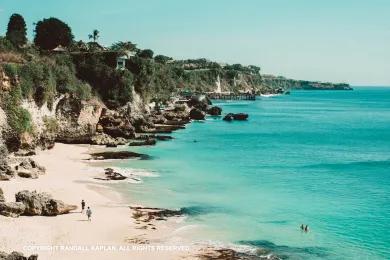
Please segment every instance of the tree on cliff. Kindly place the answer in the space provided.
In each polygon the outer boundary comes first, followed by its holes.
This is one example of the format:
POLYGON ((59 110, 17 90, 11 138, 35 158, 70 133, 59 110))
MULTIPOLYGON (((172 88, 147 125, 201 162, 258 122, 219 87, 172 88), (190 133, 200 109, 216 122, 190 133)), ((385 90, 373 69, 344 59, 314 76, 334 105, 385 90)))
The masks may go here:
POLYGON ((7 29, 6 36, 6 37, 14 46, 19 47, 23 46, 27 43, 26 30, 27 32, 26 25, 24 18, 19 14, 13 14, 10 18, 7 29))
POLYGON ((42 49, 47 50, 51 50, 60 45, 64 47, 70 46, 73 41, 73 35, 71 29, 67 24, 60 20, 56 18, 43 19, 43 20, 36 23, 34 43, 42 49))
POLYGON ((99 34, 101 33, 96 29, 94 29, 91 35, 90 33, 88 36, 90 40, 91 39, 94 41, 92 42, 96 42, 100 36, 99 34))
POLYGON ((142 58, 151 59, 153 58, 154 52, 152 50, 148 49, 145 49, 141 51, 138 56, 142 58))

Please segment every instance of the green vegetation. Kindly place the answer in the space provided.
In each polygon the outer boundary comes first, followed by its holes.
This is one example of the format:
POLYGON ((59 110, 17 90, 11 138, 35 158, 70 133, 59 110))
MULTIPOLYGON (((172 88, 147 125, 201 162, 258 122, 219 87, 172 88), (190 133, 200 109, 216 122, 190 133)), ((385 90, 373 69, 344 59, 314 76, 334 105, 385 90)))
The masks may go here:
POLYGON ((67 24, 60 20, 56 18, 49 18, 37 22, 35 30, 35 36, 34 41, 35 45, 44 50, 51 50, 55 48, 60 45, 64 47, 70 46, 73 41, 73 35, 71 29, 67 24))
POLYGON ((27 42, 27 38, 26 34, 27 34, 26 24, 23 17, 21 15, 17 14, 13 14, 10 18, 7 29, 6 38, 16 47, 20 47, 26 44, 27 42))
POLYGON ((17 134, 21 134, 25 132, 32 132, 32 127, 31 116, 28 111, 21 107, 20 104, 22 97, 21 91, 20 87, 14 87, 8 92, 1 92, 0 94, 1 100, 1 105, 6 113, 8 120, 8 122, 12 130, 16 132, 17 134))
POLYGON ((155 53, 151 50, 149 49, 145 49, 141 51, 140 51, 138 55, 139 57, 147 59, 152 59, 154 54, 155 53))
POLYGON ((59 128, 58 122, 57 122, 56 118, 52 117, 45 116, 43 119, 44 124, 46 129, 49 133, 57 133, 57 132, 59 128))
POLYGON ((120 41, 115 43, 111 46, 111 50, 119 52, 132 51, 138 52, 139 50, 137 49, 136 44, 133 43, 129 41, 125 42, 120 41))

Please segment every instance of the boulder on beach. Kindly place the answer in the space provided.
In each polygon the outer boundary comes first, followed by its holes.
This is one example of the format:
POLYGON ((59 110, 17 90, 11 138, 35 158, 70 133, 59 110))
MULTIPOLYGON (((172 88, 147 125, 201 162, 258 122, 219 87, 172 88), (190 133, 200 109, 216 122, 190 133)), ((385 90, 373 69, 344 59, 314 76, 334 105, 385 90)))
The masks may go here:
POLYGON ((73 210, 77 209, 78 206, 65 204, 64 202, 59 200, 53 199, 51 195, 47 193, 38 193, 35 191, 31 192, 31 191, 24 190, 15 194, 16 202, 24 203, 25 209, 22 215, 35 216, 33 215, 50 216, 56 216, 62 214, 66 214, 73 210))
POLYGON ((204 120, 206 115, 205 112, 204 112, 197 108, 193 108, 190 112, 190 118, 194 120, 204 120))
POLYGON ((4 252, 0 251, 0 260, 36 260, 38 259, 38 255, 35 254, 28 257, 25 257, 22 253, 18 252, 15 251, 9 254, 8 254, 4 252))
POLYGON ((40 175, 45 174, 46 170, 43 166, 41 166, 32 159, 30 158, 26 158, 22 157, 17 159, 19 163, 15 166, 15 172, 16 170, 18 176, 24 178, 28 178, 37 179, 40 175))
POLYGON ((0 215, 2 215, 8 217, 18 217, 21 215, 23 215, 26 209, 26 206, 21 202, 0 202, 0 215))

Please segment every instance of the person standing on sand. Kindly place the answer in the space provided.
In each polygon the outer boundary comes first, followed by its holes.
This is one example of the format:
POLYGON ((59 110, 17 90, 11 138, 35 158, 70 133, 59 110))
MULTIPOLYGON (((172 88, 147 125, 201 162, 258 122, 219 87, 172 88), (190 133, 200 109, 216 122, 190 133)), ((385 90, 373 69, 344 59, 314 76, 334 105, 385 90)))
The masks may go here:
POLYGON ((81 203, 81 209, 82 207, 81 213, 83 213, 85 208, 85 202, 83 199, 81 203))
POLYGON ((89 206, 86 211, 86 214, 88 218, 88 221, 91 221, 91 218, 92 212, 89 206))

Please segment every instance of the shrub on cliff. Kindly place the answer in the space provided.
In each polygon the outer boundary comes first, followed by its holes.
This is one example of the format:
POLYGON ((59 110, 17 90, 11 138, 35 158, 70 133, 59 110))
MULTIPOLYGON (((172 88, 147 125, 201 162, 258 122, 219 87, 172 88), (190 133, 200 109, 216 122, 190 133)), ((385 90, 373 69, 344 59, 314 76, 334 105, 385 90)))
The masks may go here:
POLYGON ((27 42, 27 33, 26 24, 24 18, 19 14, 13 14, 10 18, 8 25, 6 34, 6 38, 16 47, 20 47, 26 44, 27 42))
POLYGON ((0 37, 0 50, 1 52, 12 51, 15 49, 13 45, 8 39, 4 37, 0 37))
POLYGON ((73 35, 71 29, 67 24, 60 20, 56 18, 49 18, 37 22, 35 30, 35 36, 34 41, 35 45, 39 47, 44 50, 51 50, 55 48, 60 45, 64 47, 70 46, 73 41, 74 36, 73 35))
POLYGON ((20 104, 22 97, 21 90, 19 86, 13 86, 9 92, 5 92, 1 93, 1 97, 2 103, 1 105, 4 109, 7 115, 7 121, 12 130, 19 134, 26 132, 32 132, 31 116, 28 111, 21 107, 20 104))

